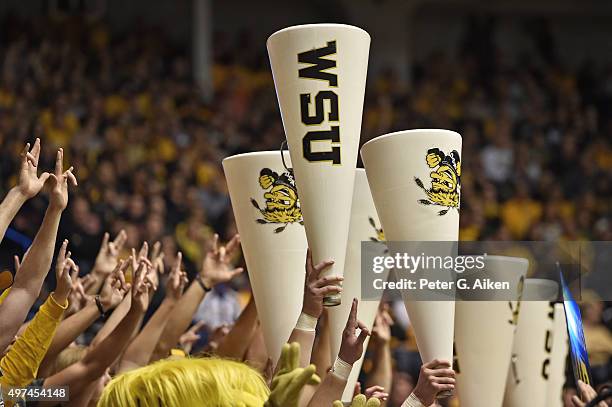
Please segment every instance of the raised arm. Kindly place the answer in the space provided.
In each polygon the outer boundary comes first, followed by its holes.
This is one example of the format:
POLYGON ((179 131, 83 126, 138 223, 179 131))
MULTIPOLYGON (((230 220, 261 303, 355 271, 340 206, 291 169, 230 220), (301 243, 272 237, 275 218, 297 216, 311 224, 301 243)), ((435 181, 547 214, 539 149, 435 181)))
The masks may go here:
POLYGON ((40 153, 40 139, 37 138, 30 152, 30 143, 27 144, 21 154, 21 162, 18 183, 15 187, 10 190, 5 198, 0 204, 0 242, 2 241, 7 229, 11 222, 25 202, 39 193, 50 174, 45 172, 38 176, 38 164, 40 153))
MULTIPOLYGON (((91 343, 92 346, 96 346, 113 332, 129 311, 131 307, 132 295, 125 295, 108 318, 105 323, 95 336, 91 343)), ((116 267, 116 271, 112 273, 117 273, 117 277, 118 277, 122 287, 126 287, 124 275, 128 267, 132 262, 132 257, 127 258, 129 259, 120 260, 116 267)), ((106 284, 102 289, 101 296, 106 296, 113 287, 106 284)))
POLYGON ((320 274, 334 263, 332 260, 324 261, 314 266, 310 248, 307 253, 305 270, 306 271, 302 312, 293 331, 290 336, 288 343, 292 343, 297 342, 300 346, 300 366, 305 367, 309 365, 311 359, 312 349, 315 337, 315 330, 317 322, 323 310, 323 298, 330 294, 342 292, 342 288, 338 284, 344 279, 340 276, 330 276, 320 277, 320 274))
POLYGON ((149 296, 151 285, 145 279, 145 263, 141 262, 135 274, 133 284, 131 288, 131 305, 129 311, 113 331, 97 345, 90 348, 83 359, 48 378, 44 382, 44 386, 53 386, 66 385, 70 386, 71 395, 76 396, 85 389, 94 380, 100 377, 115 361, 127 347, 135 326, 143 316, 149 304, 149 296))
POLYGON ((242 272, 242 268, 232 269, 231 262, 232 255, 240 246, 239 235, 235 235, 226 246, 218 246, 218 235, 215 234, 212 247, 204 259, 202 267, 198 275, 178 302, 163 332, 159 342, 151 359, 153 361, 167 357, 172 347, 177 344, 180 337, 188 328, 192 320, 193 316, 208 290, 212 289, 215 285, 229 281, 242 272))
POLYGON ((257 312, 253 295, 251 299, 230 331, 221 340, 215 352, 219 357, 235 359, 239 360, 243 358, 252 341, 257 330, 257 312))
POLYGON ((97 297, 90 297, 86 306, 71 316, 63 320, 60 324, 52 341, 48 351, 39 369, 39 377, 46 377, 48 376, 59 353, 67 347, 94 322, 102 315, 118 306, 126 294, 124 276, 120 268, 116 267, 115 271, 108 277, 105 287, 108 285, 109 289, 103 290, 103 294, 97 297))
POLYGON ((444 361, 436 359, 421 366, 418 381, 413 391, 401 406, 404 407, 428 407, 433 405, 436 399, 436 395, 443 391, 453 391, 455 387, 455 372, 451 368, 451 363, 448 361, 444 361))
MULTIPOLYGON (((374 348, 373 368, 367 379, 366 384, 366 388, 373 388, 377 386, 387 391, 391 390, 392 374, 392 362, 390 345, 391 333, 391 328, 393 321, 388 311, 388 307, 386 304, 380 308, 375 320, 372 338, 370 345, 374 348)), ((383 406, 386 401, 386 397, 383 397, 383 406)))
POLYGON ((355 297, 353 301, 347 324, 343 332, 343 337, 339 353, 330 373, 326 376, 308 404, 309 407, 326 406, 330 406, 336 400, 341 398, 353 365, 361 356, 363 352, 363 345, 365 340, 370 333, 367 327, 361 322, 357 320, 357 313, 358 301, 355 297), (357 336, 356 333, 359 328, 361 330, 357 336))
POLYGON ((163 301, 156 311, 142 330, 130 344, 126 350, 119 366, 119 373, 146 365, 149 361, 171 313, 175 308, 176 304, 181 297, 185 285, 188 280, 185 272, 181 271, 181 266, 182 254, 179 252, 166 284, 166 295, 163 301))
POLYGON ((68 241, 64 241, 59 253, 56 268, 56 277, 57 283, 56 290, 51 294, 32 320, 28 325, 24 333, 16 341, 5 356, 0 360, 0 385, 7 387, 11 386, 20 387, 30 383, 36 378, 39 366, 48 350, 55 332, 60 322, 62 315, 68 304, 67 299, 72 287, 70 272, 76 266, 66 253, 68 241))
POLYGON ((51 264, 61 214, 68 204, 68 180, 77 185, 76 179, 72 173, 72 167, 66 171, 62 171, 63 150, 59 149, 57 154, 56 161, 55 173, 49 176, 48 181, 51 187, 50 194, 50 201, 41 226, 32 244, 24 257, 10 292, 0 306, 0 349, 5 349, 12 339, 26 317, 27 313, 38 296, 44 279, 48 272, 51 264))

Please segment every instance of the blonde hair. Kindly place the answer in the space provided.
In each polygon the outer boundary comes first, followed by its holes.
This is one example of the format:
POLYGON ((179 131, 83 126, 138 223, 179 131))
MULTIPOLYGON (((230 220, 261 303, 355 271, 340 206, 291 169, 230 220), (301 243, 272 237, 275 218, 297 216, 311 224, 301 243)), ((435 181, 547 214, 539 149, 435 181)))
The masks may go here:
POLYGON ((177 406, 254 407, 261 407, 268 398, 269 390, 263 377, 257 371, 243 363, 234 361, 215 358, 185 358, 170 360, 162 360, 150 365, 121 374, 112 380, 106 387, 97 405, 99 407, 133 406, 144 407, 177 406))
POLYGON ((80 361, 84 357, 87 352, 88 347, 81 345, 77 345, 68 347, 58 354, 54 364, 54 368, 51 374, 52 375, 59 372, 64 369, 80 361))

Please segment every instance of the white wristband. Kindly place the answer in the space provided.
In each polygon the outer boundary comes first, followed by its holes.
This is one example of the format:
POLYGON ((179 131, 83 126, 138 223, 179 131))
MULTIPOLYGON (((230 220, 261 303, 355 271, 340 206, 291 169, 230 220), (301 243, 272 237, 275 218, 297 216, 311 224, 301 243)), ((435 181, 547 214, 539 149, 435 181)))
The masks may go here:
POLYGON ((331 372, 339 378, 343 380, 348 380, 350 374, 352 369, 352 365, 351 365, 338 357, 337 357, 332 368, 331 372))
POLYGON ((299 317, 296 324, 295 329, 297 329, 307 331, 314 332, 317 325, 318 318, 316 318, 310 315, 306 314, 302 312, 299 317))
POLYGON ((415 393, 411 393, 407 399, 404 402, 401 407, 425 407, 419 399, 413 394, 415 393))

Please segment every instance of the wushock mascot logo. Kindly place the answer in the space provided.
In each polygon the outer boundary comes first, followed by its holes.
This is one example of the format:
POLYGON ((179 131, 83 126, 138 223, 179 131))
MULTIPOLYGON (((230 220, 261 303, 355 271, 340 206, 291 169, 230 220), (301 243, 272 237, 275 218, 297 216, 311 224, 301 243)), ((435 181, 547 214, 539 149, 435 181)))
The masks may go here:
POLYGON ((447 155, 437 148, 433 148, 428 150, 426 157, 426 162, 429 168, 434 169, 430 174, 431 187, 427 189, 419 178, 415 176, 415 182, 425 193, 428 198, 417 200, 421 205, 435 205, 447 208, 438 212, 439 217, 447 214, 450 209, 454 208, 458 210, 460 202, 460 184, 461 166, 459 154, 455 149, 447 155))
POLYGON ((298 222, 302 226, 303 221, 293 174, 290 170, 285 172, 280 175, 268 168, 265 168, 260 171, 259 182, 262 189, 266 191, 263 195, 265 199, 265 207, 261 208, 257 201, 251 197, 251 202, 263 217, 255 221, 261 224, 283 224, 283 226, 277 227, 274 231, 276 234, 282 232, 289 224, 298 222))

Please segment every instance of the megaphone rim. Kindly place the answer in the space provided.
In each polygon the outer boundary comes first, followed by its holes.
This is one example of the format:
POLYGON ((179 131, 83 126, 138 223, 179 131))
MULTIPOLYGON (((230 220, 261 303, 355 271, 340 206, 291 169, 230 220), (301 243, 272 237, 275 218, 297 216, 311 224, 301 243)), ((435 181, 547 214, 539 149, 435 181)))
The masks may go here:
POLYGON ((505 262, 511 263, 515 263, 521 265, 527 266, 530 264, 529 263, 528 259, 524 258, 511 256, 493 255, 489 255, 487 254, 485 262, 491 260, 501 260, 505 262))
MULTIPOLYGON (((279 155, 279 150, 268 150, 264 151, 261 151, 241 153, 226 157, 222 160, 222 163, 228 162, 233 160, 234 159, 250 157, 266 156, 273 155, 279 155)), ((289 154, 289 152, 284 150, 283 154, 289 154)))
POLYGON ((267 45, 269 45, 271 38, 286 32, 299 30, 310 29, 333 28, 344 28, 358 31, 366 35, 368 39, 371 39, 370 34, 362 28, 353 25, 338 23, 313 23, 309 24, 303 24, 286 27, 275 32, 269 36, 267 41, 267 45))
POLYGON ((361 148, 362 151, 369 145, 380 141, 384 139, 408 135, 408 136, 418 134, 436 133, 440 134, 441 133, 451 135, 455 135, 462 138, 458 132, 452 130, 444 129, 435 129, 431 128, 429 129, 414 129, 402 130, 390 133, 385 134, 374 138, 363 144, 361 148))

